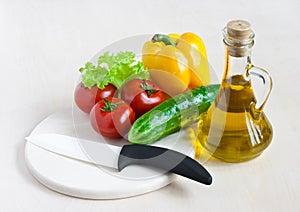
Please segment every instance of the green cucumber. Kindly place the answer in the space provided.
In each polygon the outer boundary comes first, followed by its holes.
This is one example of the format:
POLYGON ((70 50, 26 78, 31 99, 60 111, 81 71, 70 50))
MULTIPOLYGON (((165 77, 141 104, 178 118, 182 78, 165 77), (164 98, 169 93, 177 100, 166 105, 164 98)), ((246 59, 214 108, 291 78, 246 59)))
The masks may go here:
POLYGON ((201 86, 202 87, 192 89, 181 94, 175 96, 165 101, 144 114, 135 121, 128 134, 128 139, 130 143, 139 144, 150 144, 168 135, 178 131, 183 127, 189 126, 199 120, 200 114, 206 111, 210 106, 213 101, 214 101, 219 90, 220 85, 216 84, 215 85, 201 86))

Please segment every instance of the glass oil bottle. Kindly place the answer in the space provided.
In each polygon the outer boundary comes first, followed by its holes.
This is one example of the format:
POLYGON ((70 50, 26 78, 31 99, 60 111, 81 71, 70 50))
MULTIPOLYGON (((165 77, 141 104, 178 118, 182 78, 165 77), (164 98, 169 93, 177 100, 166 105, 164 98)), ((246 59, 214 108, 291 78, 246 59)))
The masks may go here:
POLYGON ((271 141, 272 137, 272 126, 263 112, 263 108, 269 96, 272 86, 272 81, 268 73, 264 70, 253 65, 251 61, 251 49, 254 43, 254 34, 250 27, 250 25, 247 21, 239 20, 235 20, 229 22, 223 31, 224 43, 226 48, 225 65, 224 73, 219 92, 215 101, 208 110, 208 111, 201 116, 198 126, 198 133, 197 140, 204 151, 216 158, 228 162, 240 162, 249 160, 258 156, 267 148, 271 141), (264 95, 265 97, 261 104, 258 103, 254 94, 251 79, 253 77, 259 77, 262 81, 267 90, 264 95))

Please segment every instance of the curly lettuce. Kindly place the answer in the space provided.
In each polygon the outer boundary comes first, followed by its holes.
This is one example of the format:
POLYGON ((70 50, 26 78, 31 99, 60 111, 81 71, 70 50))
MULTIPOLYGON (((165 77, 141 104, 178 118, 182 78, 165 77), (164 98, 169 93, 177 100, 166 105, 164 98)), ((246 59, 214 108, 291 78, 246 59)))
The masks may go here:
POLYGON ((116 54, 109 54, 109 52, 105 52, 103 55, 99 56, 96 66, 90 62, 87 62, 83 68, 82 66, 79 70, 82 74, 82 82, 84 86, 90 88, 96 86, 102 89, 109 84, 113 84, 116 88, 120 88, 123 83, 128 80, 132 78, 138 78, 145 79, 149 78, 149 73, 144 67, 143 63, 139 61, 136 61, 134 52, 120 52, 116 54))

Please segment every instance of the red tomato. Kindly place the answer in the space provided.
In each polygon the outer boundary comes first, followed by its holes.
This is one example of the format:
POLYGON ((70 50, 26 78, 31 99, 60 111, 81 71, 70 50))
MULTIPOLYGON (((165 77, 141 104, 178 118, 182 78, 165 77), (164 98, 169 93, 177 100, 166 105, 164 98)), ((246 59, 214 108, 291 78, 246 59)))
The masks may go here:
POLYGON ((95 131, 102 135, 106 137, 115 138, 119 138, 123 137, 126 138, 129 130, 135 120, 135 114, 133 110, 127 103, 120 99, 116 98, 109 97, 102 100, 95 104, 90 113, 90 121, 92 126, 95 131))
POLYGON ((113 97, 116 91, 116 88, 111 84, 109 84, 103 89, 102 90, 95 86, 90 89, 86 87, 81 83, 79 83, 76 88, 75 90, 74 97, 76 105, 85 113, 89 113, 92 108, 96 103, 102 99, 109 97, 113 97))
POLYGON ((160 88, 156 86, 149 80, 134 79, 129 81, 122 87, 121 94, 121 98, 128 103, 132 107, 136 114, 136 117, 138 117, 145 113, 151 109, 164 101, 164 92, 160 90, 160 88))

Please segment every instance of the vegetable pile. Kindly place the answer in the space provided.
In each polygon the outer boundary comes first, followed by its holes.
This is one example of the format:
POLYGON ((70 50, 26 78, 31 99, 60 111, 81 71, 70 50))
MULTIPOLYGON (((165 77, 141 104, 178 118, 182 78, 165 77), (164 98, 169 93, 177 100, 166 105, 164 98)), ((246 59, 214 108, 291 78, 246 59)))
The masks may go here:
MULTIPOLYGON (((120 52, 116 54, 105 53, 98 58, 97 64, 87 62, 80 70, 82 79, 75 89, 74 98, 76 105, 85 113, 89 114, 92 128, 98 133, 105 137, 114 138, 123 138, 128 139, 130 143, 150 144, 164 137, 196 122, 199 118, 200 114, 206 111, 215 98, 220 85, 210 85, 204 86, 200 79, 199 65, 193 64, 193 68, 197 69, 198 84, 195 85, 195 80, 191 80, 189 76, 194 76, 193 69, 186 69, 185 75, 180 75, 179 66, 170 66, 161 64, 164 60, 161 58, 154 59, 153 56, 160 58, 164 49, 161 49, 160 54, 143 56, 143 62, 136 60, 134 52, 120 52), (151 68, 157 66, 168 67, 165 71, 183 81, 186 86, 179 94, 174 96, 169 90, 170 86, 176 84, 163 74, 158 78, 157 74, 152 75, 151 68), (197 88, 189 90, 186 87, 190 85, 197 88), (144 61, 147 65, 145 69, 144 65, 144 61), (169 93, 173 95, 170 99, 169 93)), ((166 50, 169 46, 172 48, 179 44, 178 49, 172 49, 177 56, 181 50, 187 62, 191 63, 192 59, 184 49, 180 49, 184 42, 179 36, 175 39, 173 34, 172 41, 167 35, 158 37, 155 35, 151 42, 146 42, 143 51, 153 50, 153 45, 162 45, 166 50), (177 41, 175 45, 173 41, 177 41)), ((191 34, 183 34, 182 39, 188 39, 191 34)), ((198 41, 198 47, 203 49, 205 45, 198 41)), ((171 63, 173 59, 168 58, 166 62, 171 63)), ((207 74, 207 69, 202 72, 207 74)), ((175 58, 180 64, 179 58, 175 58)), ((208 79, 206 75, 202 79, 208 79)), ((179 90, 174 93, 177 94, 179 90)))

